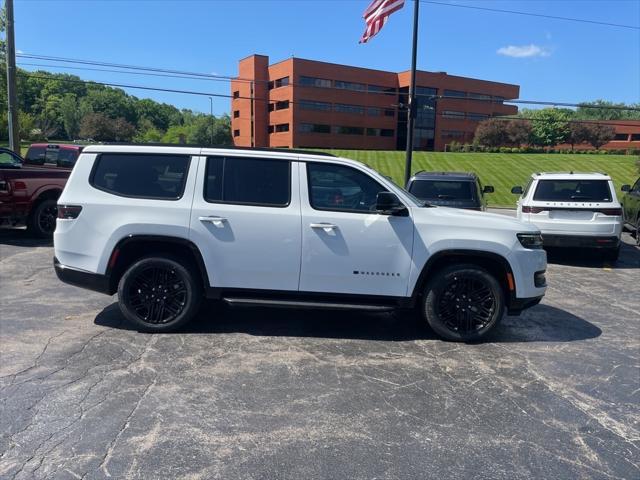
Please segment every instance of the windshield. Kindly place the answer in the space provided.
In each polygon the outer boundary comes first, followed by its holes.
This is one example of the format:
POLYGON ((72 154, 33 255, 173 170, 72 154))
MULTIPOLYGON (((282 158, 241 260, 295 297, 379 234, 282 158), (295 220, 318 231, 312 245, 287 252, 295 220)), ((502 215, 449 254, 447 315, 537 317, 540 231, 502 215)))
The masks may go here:
POLYGON ((472 187, 475 185, 471 182, 465 181, 446 181, 424 180, 416 180, 411 183, 410 188, 411 193, 419 198, 426 200, 474 200, 475 196, 472 187))
POLYGON ((612 202, 612 196, 608 180, 593 180, 589 179, 581 180, 543 180, 539 181, 532 200, 543 201, 589 202, 612 202))
POLYGON ((0 152, 0 167, 20 167, 21 163, 19 159, 13 155, 8 152, 0 152))

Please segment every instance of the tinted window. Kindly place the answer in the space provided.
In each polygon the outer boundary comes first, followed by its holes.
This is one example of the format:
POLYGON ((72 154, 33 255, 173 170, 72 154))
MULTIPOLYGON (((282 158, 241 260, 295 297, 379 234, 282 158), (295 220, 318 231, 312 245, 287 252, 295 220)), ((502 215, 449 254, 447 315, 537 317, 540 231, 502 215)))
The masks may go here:
POLYGON ((533 198, 533 200, 546 201, 559 201, 578 202, 582 201, 587 202, 610 202, 612 198, 607 180, 540 180, 537 185, 533 198))
POLYGON ((428 200, 434 200, 438 199, 445 200, 475 200, 474 189, 474 183, 466 181, 445 181, 415 180, 410 187, 410 192, 418 198, 428 200))
POLYGON ((380 184, 364 173, 349 167, 331 164, 325 164, 307 163, 307 169, 310 203, 314 209, 360 212, 370 212, 375 211, 378 193, 386 190, 380 184))
POLYGON ((288 205, 290 201, 290 162, 281 160, 260 159, 229 157, 209 157, 207 161, 204 197, 206 201, 211 202, 246 204, 282 207, 288 205))
POLYGON ((182 196, 190 159, 188 156, 139 154, 101 154, 94 167, 91 184, 96 188, 119 195, 130 197, 165 199, 178 199, 182 196))
POLYGON ((25 159, 25 162, 30 163, 34 163, 43 164, 45 157, 45 147, 30 147, 27 152, 25 159))

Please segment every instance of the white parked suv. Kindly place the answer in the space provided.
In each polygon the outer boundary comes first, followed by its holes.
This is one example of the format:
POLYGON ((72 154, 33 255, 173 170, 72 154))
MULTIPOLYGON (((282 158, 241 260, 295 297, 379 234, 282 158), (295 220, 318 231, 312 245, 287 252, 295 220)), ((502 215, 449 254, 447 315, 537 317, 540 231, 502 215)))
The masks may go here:
POLYGON ((84 149, 58 202, 54 265, 59 278, 68 283, 112 295, 117 291, 122 314, 141 330, 172 331, 194 317, 204 296, 234 304, 340 309, 388 310, 395 308, 419 308, 432 328, 444 338, 461 342, 484 337, 506 313, 515 314, 539 302, 545 292, 546 257, 538 228, 504 216, 427 206, 366 165, 348 159, 296 151, 143 146, 91 146, 84 149))
POLYGON ((613 261, 617 260, 619 253, 622 228, 622 208, 617 198, 612 180, 608 175, 601 173, 534 173, 524 189, 518 186, 512 188, 512 193, 521 195, 517 203, 517 219, 526 222, 530 222, 541 230, 545 246, 560 247, 584 247, 600 249, 606 258, 613 261))

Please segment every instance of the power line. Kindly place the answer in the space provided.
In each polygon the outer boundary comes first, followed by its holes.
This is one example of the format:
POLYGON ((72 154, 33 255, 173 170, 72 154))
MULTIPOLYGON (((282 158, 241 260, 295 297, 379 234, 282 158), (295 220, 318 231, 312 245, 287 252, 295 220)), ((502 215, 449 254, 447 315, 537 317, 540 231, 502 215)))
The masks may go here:
POLYGON ((594 20, 577 18, 534 13, 532 12, 527 12, 476 6, 450 3, 431 0, 420 0, 421 3, 438 5, 450 7, 470 9, 499 13, 535 17, 558 20, 575 22, 592 24, 612 27, 629 29, 640 30, 640 26, 606 22, 594 20))
MULTIPOLYGON (((235 97, 231 95, 219 94, 186 90, 170 89, 164 88, 96 81, 76 79, 60 78, 50 76, 33 74, 26 72, 19 72, 20 75, 36 78, 54 80, 65 82, 81 84, 95 84, 99 85, 123 88, 128 88, 175 93, 214 97, 225 98, 236 98, 270 103, 287 102, 287 104, 303 104, 308 102, 302 101, 282 100, 273 100, 268 98, 256 97, 235 97)), ((503 120, 525 120, 537 122, 549 122, 556 120, 551 120, 521 117, 515 117, 507 115, 488 115, 486 119, 493 118, 503 120)), ((400 104, 389 104, 388 106, 372 105, 355 105, 364 108, 382 108, 402 112, 406 111, 406 107, 400 104)), ((569 119, 567 123, 581 123, 600 124, 612 121, 610 120, 589 120, 569 119)), ((616 121, 615 125, 622 126, 630 126, 637 127, 639 124, 623 124, 616 121)), ((440 117, 445 117, 444 112, 433 114, 440 117)), ((448 97, 450 98, 461 99, 458 97, 448 97)), ((468 114, 475 112, 465 112, 468 114)))

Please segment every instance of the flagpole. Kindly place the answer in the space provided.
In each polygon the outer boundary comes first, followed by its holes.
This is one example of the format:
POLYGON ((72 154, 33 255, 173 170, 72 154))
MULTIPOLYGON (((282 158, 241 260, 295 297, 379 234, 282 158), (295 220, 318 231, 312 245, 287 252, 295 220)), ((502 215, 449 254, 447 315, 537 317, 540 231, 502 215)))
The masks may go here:
POLYGON ((413 36, 412 54, 411 75, 409 94, 409 102, 407 128, 406 158, 405 167, 405 186, 408 182, 411 175, 411 170, 413 147, 414 125, 416 114, 415 96, 416 88, 416 70, 417 48, 418 30, 419 0, 414 0, 413 36))

